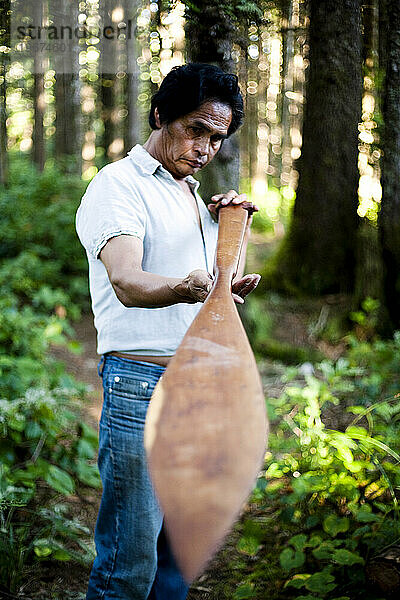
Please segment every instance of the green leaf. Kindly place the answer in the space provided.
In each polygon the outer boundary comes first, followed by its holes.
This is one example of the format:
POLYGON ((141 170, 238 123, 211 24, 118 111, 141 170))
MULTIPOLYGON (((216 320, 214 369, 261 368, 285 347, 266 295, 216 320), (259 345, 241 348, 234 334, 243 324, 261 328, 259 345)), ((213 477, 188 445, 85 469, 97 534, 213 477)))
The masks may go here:
POLYGON ((333 552, 332 556, 332 560, 333 560, 339 564, 343 565, 364 564, 363 558, 357 554, 345 549, 338 549, 333 552))
POLYGON ((360 508, 355 511, 354 512, 356 520, 363 523, 374 522, 381 520, 382 517, 373 513, 372 514, 372 509, 370 506, 366 505, 362 505, 360 508))
POLYGON ((38 539, 34 541, 34 551, 36 555, 40 558, 43 558, 48 556, 52 553, 53 549, 52 549, 50 541, 47 539, 38 539))
POLYGON ((25 434, 28 439, 32 439, 39 438, 41 435, 43 430, 42 429, 38 423, 34 421, 31 421, 26 424, 25 429, 25 434))
POLYGON ((298 534, 289 539, 288 543, 292 545, 295 549, 295 550, 300 551, 304 548, 305 545, 307 540, 307 536, 304 534, 298 534))
POLYGON ((310 574, 295 574, 290 580, 285 583, 284 587, 293 587, 297 589, 299 589, 304 586, 306 582, 311 576, 310 574))
POLYGON ((331 514, 324 519, 323 523, 323 527, 324 531, 334 537, 339 533, 348 531, 350 524, 350 520, 346 517, 339 517, 334 514, 331 514))
POLYGON ((258 540, 256 538, 249 536, 244 536, 239 539, 237 545, 237 549, 241 552, 250 556, 256 555, 260 547, 258 540))
POLYGON ((310 576, 305 582, 305 586, 309 591, 319 593, 325 594, 333 590, 336 586, 334 582, 334 577, 329 571, 325 570, 323 571, 317 572, 310 576))
POLYGON ((235 591, 233 595, 233 600, 243 600, 247 599, 254 598, 256 597, 256 593, 252 584, 246 583, 238 586, 235 591))
POLYGON ((70 553, 66 550, 62 548, 59 548, 53 552, 53 554, 52 558, 56 560, 63 561, 67 561, 71 560, 72 557, 70 553))
POLYGON ((77 475, 80 481, 84 484, 97 489, 101 487, 101 481, 97 466, 80 462, 77 466, 77 475))
POLYGON ((322 543, 321 543, 319 547, 315 548, 312 552, 313 556, 318 560, 330 559, 332 555, 332 554, 335 550, 334 546, 331 542, 327 541, 322 543))
POLYGON ((81 438, 78 443, 77 446, 77 451, 80 458, 88 459, 92 459, 95 455, 95 451, 92 444, 87 440, 83 438, 81 438))
POLYGON ((75 487, 74 482, 70 475, 63 470, 54 465, 50 465, 48 470, 44 477, 45 481, 54 489, 59 492, 66 495, 71 495, 74 491, 75 487))
POLYGON ((281 565, 283 569, 288 570, 299 567, 303 565, 305 561, 305 556, 304 552, 300 551, 294 551, 290 548, 285 548, 280 554, 279 560, 281 565))

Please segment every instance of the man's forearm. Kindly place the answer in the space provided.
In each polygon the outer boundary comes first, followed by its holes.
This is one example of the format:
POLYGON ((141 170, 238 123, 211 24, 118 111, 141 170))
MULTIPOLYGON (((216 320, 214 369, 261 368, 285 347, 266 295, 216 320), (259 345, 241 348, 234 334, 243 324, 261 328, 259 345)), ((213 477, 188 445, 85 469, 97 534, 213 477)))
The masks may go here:
POLYGON ((124 306, 129 307, 154 308, 159 308, 169 306, 178 303, 182 303, 193 302, 188 295, 183 278, 173 278, 162 276, 139 270, 135 270, 125 274, 121 273, 113 279, 111 283, 118 298, 124 306))
POLYGON ((119 271, 117 276, 110 276, 110 281, 119 300, 127 307, 157 308, 164 307, 179 303, 191 303, 204 302, 211 288, 213 278, 205 271, 200 269, 192 271, 184 278, 173 278, 162 276, 136 269, 130 269, 123 271, 119 271))

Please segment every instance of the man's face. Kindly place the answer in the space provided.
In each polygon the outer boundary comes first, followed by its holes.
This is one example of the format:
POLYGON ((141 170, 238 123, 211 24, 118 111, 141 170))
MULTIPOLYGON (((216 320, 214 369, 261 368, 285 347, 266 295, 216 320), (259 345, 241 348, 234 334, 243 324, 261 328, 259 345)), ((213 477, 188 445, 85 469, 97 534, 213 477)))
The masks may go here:
POLYGON ((161 125, 157 153, 163 165, 174 177, 181 179, 196 172, 211 161, 220 148, 222 140, 226 138, 232 118, 232 112, 230 107, 217 101, 207 101, 194 111, 168 124, 161 125))

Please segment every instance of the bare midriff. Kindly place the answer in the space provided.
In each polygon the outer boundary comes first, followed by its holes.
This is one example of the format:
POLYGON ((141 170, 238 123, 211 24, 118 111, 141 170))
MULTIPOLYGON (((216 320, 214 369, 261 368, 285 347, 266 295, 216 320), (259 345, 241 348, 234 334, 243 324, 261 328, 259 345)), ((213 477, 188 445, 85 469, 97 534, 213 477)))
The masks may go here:
POLYGON ((159 356, 137 355, 129 353, 117 352, 109 352, 110 355, 131 360, 143 362, 148 362, 157 364, 163 366, 167 366, 172 357, 173 356, 159 356))

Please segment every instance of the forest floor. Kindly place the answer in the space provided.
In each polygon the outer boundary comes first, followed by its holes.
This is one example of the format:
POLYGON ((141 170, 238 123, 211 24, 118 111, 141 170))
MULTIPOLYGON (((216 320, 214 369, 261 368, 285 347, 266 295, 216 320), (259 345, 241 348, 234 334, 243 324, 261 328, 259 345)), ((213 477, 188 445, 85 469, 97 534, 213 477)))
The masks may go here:
MULTIPOLYGON (((274 316, 273 336, 279 343, 301 349, 307 354, 309 350, 311 355, 316 352, 335 360, 344 350, 343 344, 330 344, 319 340, 314 336, 315 324, 332 301, 329 299, 317 306, 282 299, 278 303, 275 297, 269 307, 274 316)), ((83 417, 87 422, 97 429, 101 411, 102 397, 101 383, 97 373, 96 337, 91 315, 83 315, 82 319, 75 325, 76 338, 82 346, 82 353, 74 356, 62 348, 54 348, 54 354, 57 359, 64 361, 70 373, 89 386, 88 400, 83 417)), ((55 562, 46 562, 41 565, 32 578, 26 582, 25 590, 21 598, 32 600, 82 600, 85 594, 90 568, 55 562)), ((192 586, 187 600, 216 600, 231 599, 240 580, 238 569, 243 573, 243 562, 236 546, 239 535, 237 526, 227 538, 224 546, 210 564, 207 570, 192 586)), ((76 495, 69 498, 72 514, 88 527, 92 537, 101 495, 100 491, 87 488, 78 490, 76 495)), ((288 367, 282 362, 269 358, 262 358, 258 363, 266 396, 271 397, 279 397, 285 385, 281 379, 288 367)), ((242 518, 257 517, 258 507, 247 505, 242 518)), ((251 569, 251 564, 246 567, 251 569)))

